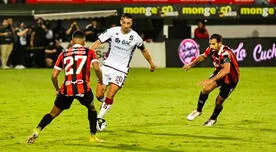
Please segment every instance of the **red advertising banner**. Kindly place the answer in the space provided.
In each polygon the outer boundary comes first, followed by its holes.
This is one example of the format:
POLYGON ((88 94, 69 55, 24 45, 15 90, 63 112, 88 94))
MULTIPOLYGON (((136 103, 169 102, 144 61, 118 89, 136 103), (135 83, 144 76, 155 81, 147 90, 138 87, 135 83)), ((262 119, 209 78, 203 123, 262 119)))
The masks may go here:
POLYGON ((26 0, 26 3, 29 4, 73 4, 84 4, 88 3, 95 4, 254 4, 255 2, 255 0, 26 0))

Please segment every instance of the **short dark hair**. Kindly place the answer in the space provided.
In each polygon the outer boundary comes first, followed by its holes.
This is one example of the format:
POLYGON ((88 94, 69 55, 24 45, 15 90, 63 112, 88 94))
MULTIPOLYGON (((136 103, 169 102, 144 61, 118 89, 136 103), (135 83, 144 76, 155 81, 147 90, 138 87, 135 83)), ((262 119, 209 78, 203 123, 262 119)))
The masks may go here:
POLYGON ((122 14, 121 18, 128 18, 133 19, 133 16, 132 15, 128 13, 123 13, 125 14, 122 14))
POLYGON ((77 30, 78 31, 73 32, 72 36, 72 40, 74 38, 78 38, 85 39, 85 35, 84 32, 77 30))
POLYGON ((212 34, 210 38, 211 39, 216 39, 218 43, 219 42, 222 42, 222 36, 218 34, 212 34))

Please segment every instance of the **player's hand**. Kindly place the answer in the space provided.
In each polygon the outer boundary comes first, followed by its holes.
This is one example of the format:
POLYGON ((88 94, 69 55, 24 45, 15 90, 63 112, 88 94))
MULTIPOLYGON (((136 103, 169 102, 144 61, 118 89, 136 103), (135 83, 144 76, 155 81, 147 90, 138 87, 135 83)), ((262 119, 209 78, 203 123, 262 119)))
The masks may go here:
POLYGON ((208 86, 211 85, 214 81, 210 79, 206 80, 204 80, 199 83, 198 85, 206 87, 204 86, 208 86))
POLYGON ((56 90, 56 95, 58 95, 60 90, 56 90))
POLYGON ((104 96, 104 94, 106 91, 106 86, 102 83, 98 82, 97 84, 96 91, 96 96, 99 95, 100 96, 104 96))
POLYGON ((187 71, 193 66, 191 64, 187 64, 183 66, 182 69, 186 71, 187 71))
POLYGON ((151 65, 150 68, 150 72, 154 72, 156 68, 156 66, 155 65, 151 65))

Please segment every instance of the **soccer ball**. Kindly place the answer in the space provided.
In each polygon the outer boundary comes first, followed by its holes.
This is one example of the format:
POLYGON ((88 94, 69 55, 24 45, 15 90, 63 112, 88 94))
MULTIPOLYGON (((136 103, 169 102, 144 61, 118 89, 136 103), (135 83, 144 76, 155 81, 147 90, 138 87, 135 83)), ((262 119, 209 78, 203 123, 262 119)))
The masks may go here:
POLYGON ((102 131, 106 128, 107 124, 105 120, 106 119, 101 118, 97 118, 97 120, 96 127, 97 131, 102 131))

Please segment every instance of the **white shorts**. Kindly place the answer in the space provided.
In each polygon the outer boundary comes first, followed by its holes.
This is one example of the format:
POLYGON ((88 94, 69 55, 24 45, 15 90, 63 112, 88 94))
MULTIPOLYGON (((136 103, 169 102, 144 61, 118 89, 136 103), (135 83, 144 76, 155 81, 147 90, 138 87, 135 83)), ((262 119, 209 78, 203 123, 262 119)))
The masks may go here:
POLYGON ((122 87, 126 78, 126 73, 124 73, 115 69, 103 65, 102 67, 103 83, 105 85, 110 85, 108 84, 112 83, 120 87, 122 87))

